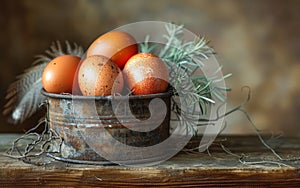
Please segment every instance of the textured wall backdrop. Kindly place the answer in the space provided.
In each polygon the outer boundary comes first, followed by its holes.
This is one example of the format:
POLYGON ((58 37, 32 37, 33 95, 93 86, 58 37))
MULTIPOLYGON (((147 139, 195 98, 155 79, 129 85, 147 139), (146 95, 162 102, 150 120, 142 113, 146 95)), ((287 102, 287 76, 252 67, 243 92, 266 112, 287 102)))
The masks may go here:
MULTIPOLYGON (((283 131, 290 134, 299 134, 300 110, 300 62, 300 27, 299 23, 300 17, 300 1, 294 0, 255 0, 250 1, 242 0, 209 0, 205 1, 191 0, 182 1, 168 0, 163 1, 159 0, 144 1, 136 0, 127 1, 109 0, 105 1, 87 0, 45 0, 41 1, 25 0, 5 0, 0 2, 0 22, 1 26, 0 33, 0 71, 1 107, 5 103, 4 98, 5 91, 10 83, 14 81, 15 76, 21 73, 25 68, 29 67, 35 55, 41 53, 50 46, 51 42, 57 40, 69 40, 79 43, 85 48, 100 34, 128 23, 140 21, 154 20, 180 23, 184 23, 188 29, 197 34, 204 35, 212 41, 211 43, 218 53, 217 58, 224 67, 224 72, 233 72, 234 76, 226 83, 234 89, 229 95, 229 107, 239 104, 245 95, 240 92, 240 88, 244 85, 252 87, 252 99, 247 108, 254 121, 260 128, 275 131, 283 131)), ((226 132, 231 133, 248 133, 252 131, 244 116, 239 112, 227 118, 228 124, 226 132)), ((13 126, 6 123, 5 117, 1 116, 1 132, 8 132, 21 131, 36 124, 36 119, 26 122, 22 125, 13 126)))

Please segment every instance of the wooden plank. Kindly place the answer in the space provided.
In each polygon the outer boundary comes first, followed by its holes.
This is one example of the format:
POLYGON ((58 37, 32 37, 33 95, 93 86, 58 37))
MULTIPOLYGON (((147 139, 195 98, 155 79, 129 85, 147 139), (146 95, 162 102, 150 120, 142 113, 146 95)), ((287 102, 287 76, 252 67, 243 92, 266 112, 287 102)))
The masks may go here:
MULTIPOLYGON (((175 187, 203 187, 212 186, 217 187, 244 186, 299 187, 300 183, 300 160, 284 161, 278 161, 274 155, 261 144, 256 136, 224 136, 217 139, 210 149, 210 156, 207 152, 199 153, 182 152, 171 159, 155 166, 149 167, 127 167, 115 165, 107 166, 91 165, 68 164, 61 162, 55 161, 49 165, 43 166, 38 166, 27 164, 17 160, 0 155, 0 176, 1 186, 6 187, 42 186, 87 187, 91 186, 112 187, 130 187, 135 186, 140 187, 149 186, 158 187, 162 186, 175 187), (241 153, 245 155, 244 159, 252 165, 239 163, 238 157, 241 153), (223 150, 221 144, 225 146, 238 156, 230 155, 223 150), (277 161, 286 166, 278 166, 277 161), (259 161, 271 161, 263 163, 259 161)), ((282 138, 277 141, 277 151, 283 158, 295 159, 300 156, 300 138, 282 138)), ((8 145, 15 136, 11 135, 0 135, 1 155, 8 146, 8 145)), ((186 147, 192 148, 197 146, 199 140, 195 139, 186 147)))

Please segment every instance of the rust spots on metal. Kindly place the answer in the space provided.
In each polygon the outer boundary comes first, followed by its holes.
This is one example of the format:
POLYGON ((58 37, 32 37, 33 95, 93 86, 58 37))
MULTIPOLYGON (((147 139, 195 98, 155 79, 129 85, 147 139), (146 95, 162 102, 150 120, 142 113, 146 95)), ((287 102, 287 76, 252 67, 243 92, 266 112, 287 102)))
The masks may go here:
MULTIPOLYGON (((138 147, 147 146, 151 146, 159 143, 169 137, 170 115, 170 102, 171 92, 168 92, 160 94, 149 95, 133 96, 129 97, 129 104, 125 101, 120 100, 117 109, 113 109, 111 96, 98 97, 76 96, 52 94, 41 92, 48 97, 49 102, 48 111, 50 127, 56 131, 63 139, 63 144, 61 150, 62 157, 71 159, 93 161, 104 161, 105 159, 98 155, 85 141, 81 134, 81 131, 88 131, 99 132, 100 127, 105 129, 115 139, 125 144, 138 147), (155 98, 159 98, 163 100, 167 107, 167 114, 160 125, 153 130, 146 132, 133 131, 126 127, 142 126, 140 125, 142 124, 134 123, 126 110, 125 106, 129 105, 131 111, 135 118, 142 120, 147 120, 151 115, 148 108, 150 101, 155 98), (94 105, 97 113, 89 111, 92 104, 94 105), (116 115, 121 115, 122 118, 117 119, 116 115), (75 107, 77 109, 74 115, 75 107)), ((101 148, 107 151, 114 149, 114 143, 109 143, 105 142, 106 138, 101 141, 96 140, 94 144, 95 148, 101 148)), ((154 119, 149 125, 145 124, 141 125, 144 126, 151 126, 151 123, 156 124, 154 119)))

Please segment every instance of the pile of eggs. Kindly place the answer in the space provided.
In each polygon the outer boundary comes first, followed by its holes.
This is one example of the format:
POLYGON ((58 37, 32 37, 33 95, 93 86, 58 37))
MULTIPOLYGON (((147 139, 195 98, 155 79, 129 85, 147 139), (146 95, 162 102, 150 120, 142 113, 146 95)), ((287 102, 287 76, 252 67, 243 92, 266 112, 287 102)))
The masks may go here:
POLYGON ((128 33, 121 31, 111 31, 100 36, 87 48, 86 59, 72 55, 65 55, 59 56, 50 61, 43 71, 42 78, 43 87, 47 92, 60 94, 65 93, 69 93, 74 95, 97 96, 104 96, 111 95, 115 93, 122 93, 126 87, 135 95, 162 93, 167 90, 169 76, 167 67, 162 60, 153 54, 149 53, 139 53, 138 45, 134 37, 128 33))

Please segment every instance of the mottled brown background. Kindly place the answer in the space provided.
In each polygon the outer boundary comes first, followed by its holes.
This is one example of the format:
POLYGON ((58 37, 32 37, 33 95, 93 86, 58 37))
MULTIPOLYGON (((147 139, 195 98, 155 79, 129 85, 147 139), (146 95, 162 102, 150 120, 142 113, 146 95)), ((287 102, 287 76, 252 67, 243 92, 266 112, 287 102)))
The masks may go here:
MULTIPOLYGON (((244 96, 240 91, 241 86, 246 85, 252 87, 252 100, 247 106, 247 110, 252 116, 255 123, 260 127, 276 132, 281 130, 286 133, 299 135, 300 109, 300 52, 300 27, 299 23, 300 17, 300 1, 294 0, 223 0, 211 0, 203 1, 193 0, 179 1, 169 0, 165 1, 159 0, 143 1, 137 0, 129 1, 109 0, 105 1, 87 0, 45 0, 41 1, 27 0, 6 0, 0 2, 0 61, 1 65, 0 72, 1 106, 3 106, 5 90, 15 77, 31 64, 35 55, 41 53, 48 48, 52 41, 59 40, 68 40, 77 42, 85 48, 101 33, 132 22, 154 20, 180 23, 184 23, 189 30, 197 34, 203 35, 212 40, 212 44, 218 53, 217 59, 224 67, 224 72, 233 72, 234 76, 226 82, 234 89, 229 95, 229 107, 239 104, 244 96)), ((227 118, 228 124, 227 133, 246 133, 252 131, 244 116, 239 112, 227 118)), ((35 120, 28 121, 21 125, 10 125, 6 123, 5 118, 1 116, 1 132, 23 131, 24 127, 29 127, 35 125, 35 120)))

